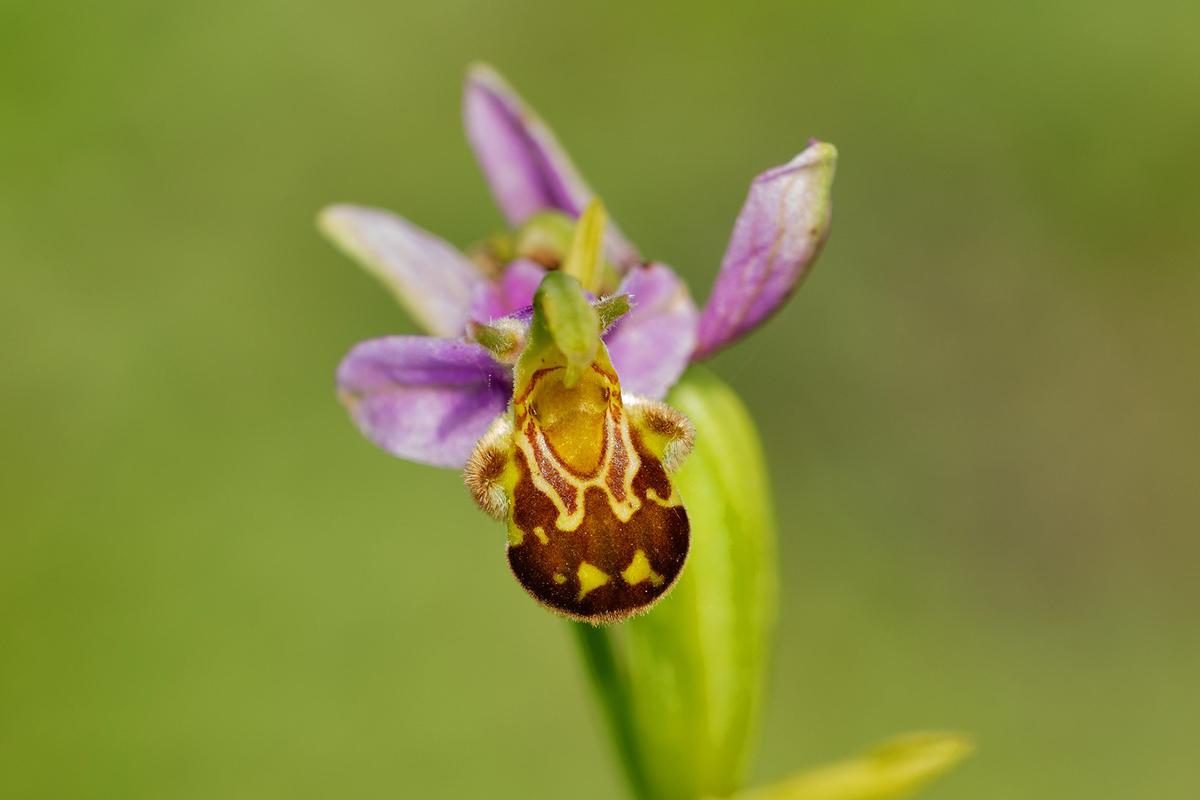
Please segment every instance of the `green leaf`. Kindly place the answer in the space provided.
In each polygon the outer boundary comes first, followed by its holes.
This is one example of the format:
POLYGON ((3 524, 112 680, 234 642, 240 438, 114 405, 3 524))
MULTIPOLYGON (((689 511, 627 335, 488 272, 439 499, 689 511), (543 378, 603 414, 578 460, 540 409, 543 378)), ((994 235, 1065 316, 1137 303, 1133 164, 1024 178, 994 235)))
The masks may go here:
POLYGON ((956 733, 927 732, 910 734, 889 740, 848 760, 802 772, 776 785, 746 791, 736 795, 734 800, 888 800, 910 796, 953 767, 973 752, 973 744, 968 737, 956 733))

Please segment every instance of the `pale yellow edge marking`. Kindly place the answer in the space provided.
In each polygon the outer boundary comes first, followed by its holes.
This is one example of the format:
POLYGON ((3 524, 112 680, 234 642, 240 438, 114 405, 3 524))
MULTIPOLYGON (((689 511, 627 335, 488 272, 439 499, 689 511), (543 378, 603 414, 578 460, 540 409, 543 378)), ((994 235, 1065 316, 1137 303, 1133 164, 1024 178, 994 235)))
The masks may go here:
MULTIPOLYGON (((634 492, 633 483, 636 476, 641 467, 641 459, 633 445, 631 430, 631 417, 629 409, 624 405, 624 399, 627 395, 622 394, 622 411, 621 422, 617 427, 616 435, 621 437, 627 456, 627 466, 623 486, 626 498, 627 513, 623 516, 620 511, 614 508, 615 513, 622 522, 628 522, 634 512, 640 508, 641 502, 634 492)), ((616 505, 606 485, 605 489, 609 496, 611 504, 616 505)), ((610 417, 610 423, 615 424, 614 420, 610 417)), ((610 448, 611 453, 616 448, 610 448)))
POLYGON ((672 483, 672 492, 670 498, 665 499, 659 496, 653 488, 647 488, 646 495, 647 499, 664 508, 673 508, 677 507, 681 504, 678 495, 679 494, 672 483))
POLYGON ((524 538, 524 534, 510 519, 508 526, 508 541, 510 546, 515 547, 520 546, 524 538))

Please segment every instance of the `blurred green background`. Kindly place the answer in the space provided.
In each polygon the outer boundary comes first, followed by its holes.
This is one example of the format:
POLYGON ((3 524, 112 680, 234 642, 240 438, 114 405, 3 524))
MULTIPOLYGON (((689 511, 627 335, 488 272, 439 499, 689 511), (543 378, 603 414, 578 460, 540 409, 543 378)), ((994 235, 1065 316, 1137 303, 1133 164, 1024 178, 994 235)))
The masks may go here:
POLYGON ((462 2, 3 1, 0 5, 0 796, 7 798, 617 798, 622 791, 563 624, 529 602, 504 566, 502 529, 475 511, 456 474, 390 459, 360 438, 333 397, 332 369, 356 340, 414 330, 385 292, 316 235, 312 217, 323 204, 347 200, 389 207, 462 246, 501 225, 461 133, 460 80, 469 60, 491 60, 545 116, 642 252, 676 266, 704 300, 751 176, 791 158, 814 135, 841 149, 832 237, 818 268, 784 313, 713 366, 742 392, 766 438, 779 505, 785 607, 757 780, 839 757, 895 732, 934 727, 974 732, 980 753, 927 794, 929 798, 1193 798, 1200 794, 1200 269, 1200 7, 1185 1, 953 3, 462 2))

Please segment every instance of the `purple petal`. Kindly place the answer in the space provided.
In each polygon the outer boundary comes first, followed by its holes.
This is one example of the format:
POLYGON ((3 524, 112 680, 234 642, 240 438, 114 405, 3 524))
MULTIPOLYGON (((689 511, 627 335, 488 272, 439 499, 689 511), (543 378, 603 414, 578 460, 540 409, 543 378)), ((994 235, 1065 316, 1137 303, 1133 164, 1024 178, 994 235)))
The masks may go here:
POLYGON ((457 340, 415 336, 391 336, 360 342, 343 359, 337 370, 338 395, 363 434, 385 451, 402 458, 441 467, 462 468, 477 443, 494 419, 505 411, 512 393, 511 370, 495 362, 483 347, 457 340))
POLYGON ((501 290, 506 309, 505 315, 532 305, 534 295, 548 271, 544 266, 530 260, 522 259, 511 263, 506 269, 500 283, 501 290))
POLYGON ((417 323, 434 335, 450 337, 463 334, 474 289, 488 279, 475 265, 450 244, 386 210, 350 205, 334 205, 323 210, 318 218, 318 227, 329 239, 383 282, 417 323))
POLYGON ((705 357, 748 333, 784 304, 819 254, 828 233, 831 216, 831 187, 835 171, 836 151, 832 145, 815 142, 789 163, 763 173, 753 181, 748 197, 737 220, 720 271, 700 323, 700 341, 695 358, 705 357))
POLYGON ((617 292, 630 295, 633 305, 632 310, 618 322, 604 339, 624 391, 659 399, 663 398, 686 369, 697 342, 698 312, 685 284, 667 265, 656 263, 643 267, 635 267, 626 277, 617 292))
POLYGON ((476 288, 470 309, 470 319, 485 323, 507 316, 513 312, 530 306, 535 292, 547 273, 546 268, 530 260, 518 259, 507 266, 499 282, 482 284, 476 288))
MULTIPOLYGON (((547 209, 557 209, 577 218, 593 197, 593 193, 551 131, 496 71, 488 65, 476 64, 468 71, 464 92, 464 113, 466 134, 497 202, 512 228, 518 227, 534 214, 547 209)), ((605 249, 607 257, 623 269, 642 260, 636 249, 611 222, 606 232, 605 249)))

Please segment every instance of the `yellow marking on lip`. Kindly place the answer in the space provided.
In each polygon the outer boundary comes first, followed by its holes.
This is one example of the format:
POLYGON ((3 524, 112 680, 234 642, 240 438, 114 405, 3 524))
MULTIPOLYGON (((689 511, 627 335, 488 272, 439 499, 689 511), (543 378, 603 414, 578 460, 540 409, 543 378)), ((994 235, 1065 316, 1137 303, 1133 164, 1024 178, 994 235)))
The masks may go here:
MULTIPOLYGON (((641 505, 641 500, 634 494, 632 484, 641 464, 641 458, 633 446, 628 417, 622 414, 615 418, 610 408, 606 425, 606 437, 621 438, 625 455, 624 464, 614 464, 615 445, 608 445, 598 474, 590 478, 581 479, 564 470, 546 440, 544 432, 536 422, 532 438, 521 428, 514 433, 514 443, 520 456, 524 459, 535 488, 553 503, 558 513, 554 527, 563 532, 573 532, 582 524, 585 511, 583 499, 588 489, 595 487, 603 492, 611 509, 621 522, 627 522, 641 505), (539 450, 544 460, 555 470, 554 478, 575 488, 578 499, 573 510, 568 510, 565 502, 543 472, 536 454, 539 450), (614 468, 623 468, 624 501, 617 501, 607 485, 608 475, 614 468)), ((655 501, 668 507, 674 504, 655 501)))
POLYGON ((560 573, 554 573, 553 579, 556 583, 561 584, 565 583, 567 579, 565 576, 560 573))
POLYGON ((610 581, 610 576, 598 568, 586 562, 582 562, 578 569, 578 575, 580 583, 580 592, 578 598, 581 601, 589 592, 606 584, 610 581))
POLYGON ((635 585, 647 579, 655 586, 662 585, 664 577, 653 570, 643 550, 639 549, 635 553, 634 557, 627 568, 620 573, 626 584, 635 585))
POLYGON ((536 526, 533 530, 533 532, 543 545, 549 545, 549 539, 543 527, 541 526, 536 526))
POLYGON ((675 491, 672 492, 673 497, 662 499, 652 487, 648 487, 646 491, 646 499, 665 508, 670 508, 677 507, 679 504, 674 497, 675 491))
POLYGON ((643 550, 639 549, 636 552, 632 560, 627 568, 620 573, 625 582, 630 585, 635 585, 649 578, 652 571, 651 566, 643 550))

